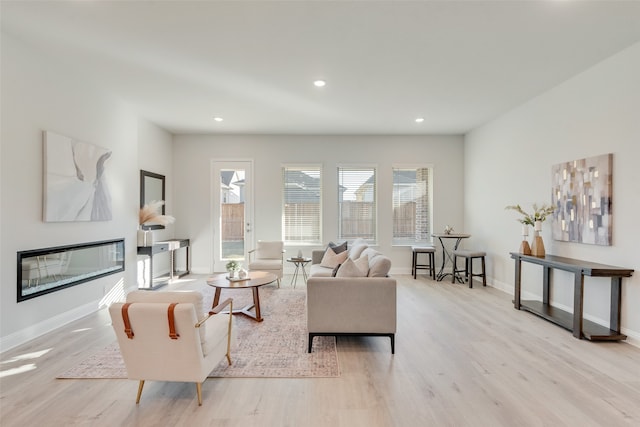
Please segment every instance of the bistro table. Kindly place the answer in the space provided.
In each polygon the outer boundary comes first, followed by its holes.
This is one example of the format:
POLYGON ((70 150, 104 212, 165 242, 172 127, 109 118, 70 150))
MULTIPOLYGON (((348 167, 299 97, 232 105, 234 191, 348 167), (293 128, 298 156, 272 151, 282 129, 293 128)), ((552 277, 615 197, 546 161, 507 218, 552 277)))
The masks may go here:
MULTIPOLYGON (((453 257, 452 252, 457 249, 462 239, 471 237, 471 234, 457 233, 434 233, 430 235, 438 239, 442 248, 442 264, 440 269, 436 276, 436 281, 442 281, 446 276, 454 274, 453 269, 453 257), (455 242, 450 252, 442 239, 455 239, 455 242), (447 264, 447 260, 452 267, 450 274, 444 271, 447 264)), ((455 277, 459 282, 463 283, 462 277, 455 277)))

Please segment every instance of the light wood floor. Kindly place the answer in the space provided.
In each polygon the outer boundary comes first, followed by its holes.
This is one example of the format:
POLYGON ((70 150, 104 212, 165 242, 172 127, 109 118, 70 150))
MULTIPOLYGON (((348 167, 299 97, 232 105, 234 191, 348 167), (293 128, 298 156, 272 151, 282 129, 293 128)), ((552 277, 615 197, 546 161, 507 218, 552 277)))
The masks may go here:
MULTIPOLYGON (((5 426, 310 426, 607 426, 640 425, 640 349, 624 343, 594 343, 573 338, 569 332, 527 313, 514 310, 510 296, 490 287, 456 285, 398 275, 398 326, 395 356, 390 354, 389 338, 338 338, 338 350, 342 375, 338 378, 310 379, 209 379, 203 385, 203 407, 197 407, 194 384, 149 382, 145 387, 140 405, 134 405, 138 382, 130 380, 56 380, 55 376, 115 339, 107 315, 104 310, 1 355, 0 425, 5 426)), ((289 286, 289 278, 285 278, 282 286, 289 286)))

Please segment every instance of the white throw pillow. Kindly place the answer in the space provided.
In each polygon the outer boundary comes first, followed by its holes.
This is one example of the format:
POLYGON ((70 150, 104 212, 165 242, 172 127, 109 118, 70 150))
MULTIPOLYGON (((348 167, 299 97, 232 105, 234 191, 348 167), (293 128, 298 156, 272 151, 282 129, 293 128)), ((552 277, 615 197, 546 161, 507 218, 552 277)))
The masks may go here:
POLYGON ((358 264, 362 264, 362 262, 357 262, 361 260, 354 261, 348 257, 342 265, 341 265, 336 274, 336 277, 366 277, 368 272, 368 260, 365 258, 364 260, 367 270, 363 272, 363 267, 358 264))
POLYGON ((335 268, 346 260, 348 255, 348 251, 344 251, 338 254, 336 254, 330 247, 327 248, 323 257, 320 264, 323 267, 331 268, 335 268))
POLYGON ((368 248, 368 244, 364 241, 361 241, 357 243, 354 243, 348 251, 349 255, 349 258, 356 260, 360 258, 364 250, 368 248))
POLYGON ((368 276, 369 270, 369 262, 368 257, 367 255, 363 255, 355 261, 355 265, 364 273, 364 276, 368 276))

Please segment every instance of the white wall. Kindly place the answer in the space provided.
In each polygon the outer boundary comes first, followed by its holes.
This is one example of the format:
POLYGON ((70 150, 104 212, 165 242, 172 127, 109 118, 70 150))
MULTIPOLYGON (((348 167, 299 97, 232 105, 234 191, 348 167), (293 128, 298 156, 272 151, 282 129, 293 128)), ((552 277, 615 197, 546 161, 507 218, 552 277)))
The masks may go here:
POLYGON ((135 114, 121 101, 102 91, 99 84, 90 83, 77 73, 82 68, 64 66, 46 53, 34 50, 7 35, 2 33, 1 193, 0 290, 0 345, 4 350, 98 309, 102 298, 125 287, 135 287, 136 235, 139 194, 138 150, 137 145, 139 121, 135 114), (113 204, 113 220, 100 222, 44 223, 42 219, 42 168, 43 162, 42 133, 45 129, 110 149, 113 154, 107 165, 108 182, 113 204), (17 304, 16 251, 110 239, 125 238, 126 257, 124 273, 112 275, 22 302, 17 304))
MULTIPOLYGON (((173 215, 173 135, 154 124, 142 119, 138 121, 138 148, 137 152, 139 169, 163 175, 165 176, 165 213, 168 215, 173 215)), ((164 230, 154 230, 155 240, 163 240, 173 237, 174 224, 168 224, 164 230)))
MULTIPOLYGON (((465 142, 465 222, 467 228, 488 252, 488 266, 491 284, 513 293, 514 263, 508 253, 519 251, 520 228, 515 212, 503 210, 507 204, 551 203, 551 166, 563 162, 613 152, 613 244, 611 247, 552 241, 549 224, 545 223, 543 235, 547 253, 635 269, 635 276, 623 280, 622 331, 630 336, 632 343, 640 338, 640 311, 636 307, 640 297, 640 258, 638 254, 640 198, 638 187, 640 180, 640 44, 636 44, 535 99, 467 135, 465 142)), ((585 316, 608 326, 609 279, 587 278, 585 282, 585 316)), ((559 306, 572 307, 572 277, 562 272, 554 272, 555 288, 553 296, 559 306)), ((541 269, 527 265, 522 280, 527 283, 526 291, 540 297, 541 269)))
MULTIPOLYGON (((405 247, 391 247, 392 204, 391 169, 393 164, 407 164, 426 163, 434 167, 434 229, 440 230, 449 223, 462 232, 464 226, 462 212, 463 190, 463 144, 460 136, 352 136, 206 135, 179 135, 174 138, 174 153, 176 236, 192 239, 192 267, 195 272, 211 273, 213 238, 211 224, 211 159, 254 159, 255 240, 281 240, 281 165, 311 163, 323 165, 323 241, 337 240, 337 164, 376 164, 378 168, 378 207, 379 250, 392 257, 392 272, 409 273, 411 264, 410 249, 405 247)), ((286 247, 288 254, 297 254, 298 246, 286 247)), ((306 247, 302 250, 308 257, 312 248, 306 247)))

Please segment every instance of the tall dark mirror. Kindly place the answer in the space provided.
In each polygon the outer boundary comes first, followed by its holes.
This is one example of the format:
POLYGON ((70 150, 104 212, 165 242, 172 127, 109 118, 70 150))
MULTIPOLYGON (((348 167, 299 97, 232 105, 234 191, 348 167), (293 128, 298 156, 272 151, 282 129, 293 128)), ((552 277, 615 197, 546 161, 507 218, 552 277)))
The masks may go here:
MULTIPOLYGON (((142 207, 146 204, 155 201, 159 201, 161 200, 166 202, 165 195, 165 176, 148 171, 140 170, 140 207, 142 207)), ((165 227, 159 224, 149 224, 144 227, 146 229, 164 229, 165 227)), ((162 205, 161 210, 161 214, 165 215, 165 205, 162 205)))

